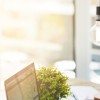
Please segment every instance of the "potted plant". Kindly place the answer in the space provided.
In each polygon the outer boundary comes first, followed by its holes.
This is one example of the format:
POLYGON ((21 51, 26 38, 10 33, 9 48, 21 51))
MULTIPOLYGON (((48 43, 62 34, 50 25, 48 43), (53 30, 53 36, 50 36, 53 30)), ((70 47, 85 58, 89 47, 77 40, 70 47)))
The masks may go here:
POLYGON ((61 98, 65 98, 69 96, 71 94, 70 90, 70 86, 67 84, 68 78, 68 77, 63 76, 62 73, 53 67, 43 67, 38 70, 37 71, 37 79, 39 90, 40 96, 40 100, 59 100, 59 96, 61 98))

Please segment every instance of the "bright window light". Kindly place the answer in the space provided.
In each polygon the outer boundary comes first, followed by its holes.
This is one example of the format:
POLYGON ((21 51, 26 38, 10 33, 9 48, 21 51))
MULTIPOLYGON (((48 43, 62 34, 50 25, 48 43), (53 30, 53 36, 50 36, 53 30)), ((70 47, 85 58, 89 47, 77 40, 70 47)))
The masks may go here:
POLYGON ((24 53, 16 51, 10 51, 8 52, 4 52, 0 54, 0 60, 3 61, 16 62, 26 61, 28 58, 28 56, 24 53))

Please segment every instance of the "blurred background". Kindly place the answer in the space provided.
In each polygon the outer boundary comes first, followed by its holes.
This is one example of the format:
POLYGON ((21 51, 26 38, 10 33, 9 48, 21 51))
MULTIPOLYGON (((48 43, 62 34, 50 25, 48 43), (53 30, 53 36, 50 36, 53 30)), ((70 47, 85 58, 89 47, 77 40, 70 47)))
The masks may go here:
POLYGON ((5 75, 12 65, 13 69, 11 70, 13 71, 18 67, 22 67, 20 66, 25 65, 31 62, 35 62, 42 65, 47 66, 55 65, 56 67, 67 75, 71 78, 75 78, 75 77, 87 80, 89 80, 96 83, 100 83, 100 47, 92 44, 89 39, 89 34, 88 34, 91 26, 96 23, 95 22, 95 14, 96 0, 63 0, 0 0, 0 74, 2 78, 2 73, 5 75))

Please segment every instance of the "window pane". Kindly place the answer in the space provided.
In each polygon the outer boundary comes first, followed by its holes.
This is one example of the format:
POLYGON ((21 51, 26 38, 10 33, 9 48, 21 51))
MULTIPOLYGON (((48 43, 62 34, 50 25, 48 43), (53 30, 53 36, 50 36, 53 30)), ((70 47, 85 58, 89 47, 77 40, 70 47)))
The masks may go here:
POLYGON ((63 60, 73 60, 73 23, 74 7, 73 0, 0 0, 0 49, 0 59, 1 60, 3 68, 5 66, 7 72, 7 66, 19 66, 20 64, 24 64, 24 65, 32 61, 40 63, 45 65, 49 65, 55 63, 56 61, 63 60))

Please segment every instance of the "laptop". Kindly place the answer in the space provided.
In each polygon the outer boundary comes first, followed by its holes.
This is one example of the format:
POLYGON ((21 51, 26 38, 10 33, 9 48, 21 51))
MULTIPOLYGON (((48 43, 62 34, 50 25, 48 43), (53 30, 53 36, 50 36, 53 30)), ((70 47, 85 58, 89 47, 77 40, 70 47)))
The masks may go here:
POLYGON ((5 88, 7 100, 40 100, 37 86, 37 81, 36 77, 35 66, 34 64, 31 64, 29 65, 17 73, 6 80, 5 81, 5 88))

